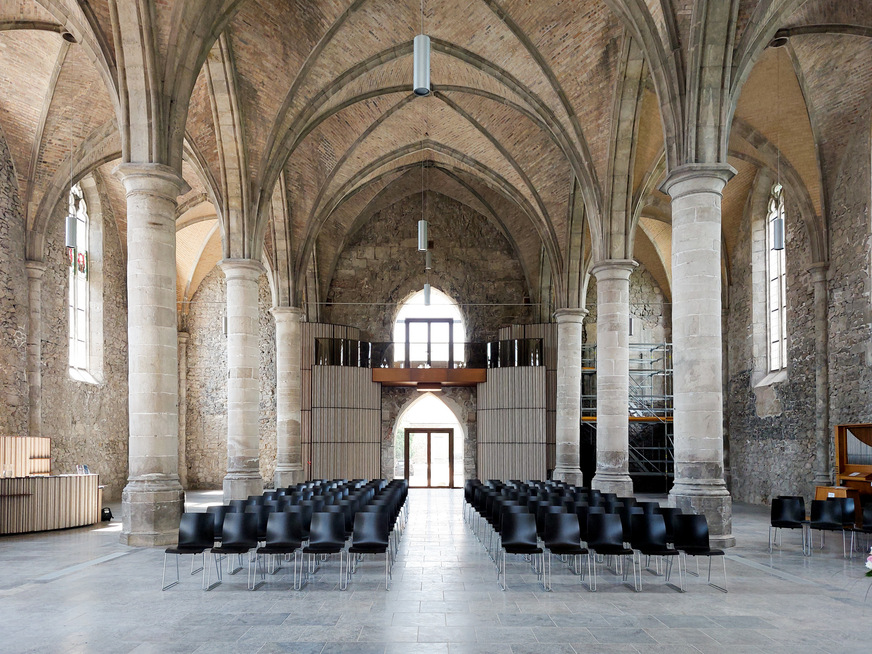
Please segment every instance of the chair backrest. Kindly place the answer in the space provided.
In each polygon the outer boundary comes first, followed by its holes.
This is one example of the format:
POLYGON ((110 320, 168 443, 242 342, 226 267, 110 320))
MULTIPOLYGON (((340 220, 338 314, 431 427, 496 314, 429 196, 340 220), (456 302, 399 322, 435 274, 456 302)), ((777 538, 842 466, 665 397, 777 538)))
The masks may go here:
POLYGON ((872 503, 868 503, 863 506, 862 519, 862 528, 865 530, 869 529, 872 530, 872 503))
POLYGON ((388 518, 386 514, 382 512, 359 512, 355 514, 353 527, 352 542, 353 546, 382 547, 387 548, 389 543, 389 529, 388 518))
POLYGON ((246 547, 250 549, 257 546, 258 537, 258 515, 255 513, 228 513, 225 517, 222 532, 222 547, 246 547))
POLYGON ((602 505, 602 494, 600 490, 594 489, 588 489, 588 503, 591 507, 598 506, 602 505))
POLYGON ((551 513, 545 516, 545 528, 543 541, 548 548, 558 545, 570 546, 580 546, 581 540, 581 533, 579 519, 575 513, 551 513))
POLYGON ((342 548, 345 543, 345 520, 341 508, 339 512, 316 512, 312 514, 309 536, 309 540, 310 546, 323 547, 335 547, 342 548))
POLYGON ((229 512, 234 513, 243 513, 248 503, 247 500, 239 499, 234 499, 229 502, 229 506, 231 507, 229 512))
POLYGON ((830 523, 840 525, 842 524, 842 504, 839 502, 835 502, 831 499, 824 500, 813 500, 811 506, 810 521, 820 523, 830 523))
POLYGON ((686 515, 683 514, 675 516, 675 545, 677 549, 685 549, 687 548, 708 550, 710 548, 709 539, 709 531, 706 517, 703 515, 692 514, 686 515))
POLYGON ((535 516, 529 513, 508 513, 503 516, 503 522, 501 534, 502 544, 507 551, 515 547, 533 547, 537 546, 537 542, 536 521, 535 516))
POLYGON ((842 519, 843 523, 849 523, 853 524, 855 522, 856 510, 855 498, 844 497, 846 498, 836 498, 841 505, 842 513, 842 519))
POLYGON ((806 513, 805 505, 805 501, 804 496, 798 495, 779 495, 776 499, 795 499, 799 502, 801 509, 802 515, 801 519, 805 520, 805 511, 806 513))
POLYGON ((545 519, 548 514, 564 513, 565 509, 562 505, 540 504, 537 510, 536 517, 537 532, 540 536, 544 534, 545 526, 545 519))
POLYGON ((247 505, 262 505, 266 498, 260 494, 256 496, 249 496, 247 499, 247 505))
POLYGON ((280 513, 268 513, 268 519, 265 537, 266 545, 275 547, 280 546, 290 548, 298 548, 301 544, 303 537, 301 522, 299 513, 282 512, 280 513))
POLYGON ((772 502, 770 515, 772 524, 779 523, 793 523, 800 524, 804 516, 801 516, 801 507, 798 499, 794 498, 774 498, 772 502))
POLYGON ((587 540, 590 548, 596 550, 598 546, 608 545, 609 546, 622 546, 624 541, 623 530, 620 516, 616 514, 600 513, 594 513, 590 512, 588 516, 588 536, 587 540))
POLYGON ((637 502, 636 498, 627 496, 625 497, 618 497, 617 500, 622 503, 625 507, 630 506, 636 506, 641 503, 637 502))
POLYGON ((645 511, 640 507, 632 507, 620 506, 615 511, 616 514, 620 516, 624 537, 624 542, 630 542, 632 534, 632 524, 631 517, 637 515, 643 515, 645 511))
POLYGON ((178 536, 178 542, 179 546, 207 548, 211 548, 214 544, 214 516, 209 513, 184 513, 181 517, 178 536))
POLYGON ((645 514, 661 514, 661 508, 659 502, 655 501, 643 501, 641 502, 637 502, 632 506, 635 506, 642 509, 645 514))
POLYGON ((675 517, 682 514, 682 510, 677 507, 661 507, 660 513, 663 517, 665 522, 667 542, 674 543, 675 525, 675 517))
POLYGON ((214 526, 214 535, 215 539, 220 540, 222 536, 223 523, 225 515, 230 511, 231 507, 227 505, 213 505, 207 507, 207 512, 213 516, 214 526))
POLYGON ((665 549, 667 542, 665 521, 662 515, 653 513, 640 513, 631 516, 631 531, 630 542, 633 548, 643 551, 654 549, 665 549))

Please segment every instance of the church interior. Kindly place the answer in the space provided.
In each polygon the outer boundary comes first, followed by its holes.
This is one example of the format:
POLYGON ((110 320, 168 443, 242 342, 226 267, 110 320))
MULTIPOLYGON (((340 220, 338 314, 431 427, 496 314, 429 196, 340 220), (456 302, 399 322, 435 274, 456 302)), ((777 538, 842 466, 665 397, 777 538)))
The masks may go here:
POLYGON ((0 560, 15 570, 0 585, 2 651, 625 652, 830 651, 869 644, 867 557, 872 514, 872 0, 0 0, 0 560), (679 595, 645 568, 643 592, 635 594, 606 573, 592 594, 561 563, 550 594, 529 561, 511 561, 501 592, 486 538, 470 517, 475 480, 502 496, 555 491, 647 500, 705 518, 711 545, 722 551, 727 594, 691 576, 679 595), (162 593, 157 583, 165 548, 178 544, 182 515, 279 491, 319 494, 320 481, 332 491, 385 493, 406 487, 389 592, 383 570, 367 559, 342 594, 329 560, 298 593, 287 564, 256 593, 242 595, 241 572, 206 594, 193 579, 162 593), (783 498, 802 500, 802 545, 787 529, 774 548, 765 535, 783 498), (848 503, 838 533, 805 537, 818 506, 848 503), (41 634, 27 621, 44 606, 58 619, 41 634), (838 634, 831 623, 848 615, 857 626, 838 634), (117 606, 120 626, 96 624, 117 606), (143 606, 156 624, 136 624, 143 606))

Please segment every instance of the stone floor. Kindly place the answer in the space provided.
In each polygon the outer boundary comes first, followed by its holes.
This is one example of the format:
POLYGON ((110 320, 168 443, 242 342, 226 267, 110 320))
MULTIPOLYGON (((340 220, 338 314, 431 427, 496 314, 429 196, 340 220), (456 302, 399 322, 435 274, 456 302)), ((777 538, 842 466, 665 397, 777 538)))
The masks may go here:
MULTIPOLYGON (((226 577, 224 584, 208 593, 200 590, 200 578, 184 575, 180 586, 160 592, 162 550, 129 548, 119 544, 120 523, 28 536, 0 538, 0 652, 243 652, 366 652, 410 654, 416 652, 544 653, 726 652, 868 652, 872 638, 872 579, 864 578, 864 557, 858 553, 851 561, 842 558, 840 538, 829 538, 827 549, 809 558, 801 556, 798 533, 785 534, 783 549, 770 555, 765 547, 768 516, 764 508, 735 505, 734 529, 739 545, 729 551, 727 562, 729 591, 726 595, 690 576, 684 595, 662 586, 662 579, 645 573, 643 593, 635 593, 610 574, 601 575, 598 593, 589 592, 561 566, 554 567, 554 591, 546 594, 522 561, 509 565, 507 592, 499 591, 492 562, 461 519, 462 491, 411 491, 411 515, 388 593, 383 587, 383 565, 378 561, 366 561, 344 593, 336 589, 336 562, 327 562, 303 591, 295 592, 283 570, 255 592, 246 591, 244 574, 226 577)), ((220 493, 190 493, 188 510, 220 502, 220 493)))

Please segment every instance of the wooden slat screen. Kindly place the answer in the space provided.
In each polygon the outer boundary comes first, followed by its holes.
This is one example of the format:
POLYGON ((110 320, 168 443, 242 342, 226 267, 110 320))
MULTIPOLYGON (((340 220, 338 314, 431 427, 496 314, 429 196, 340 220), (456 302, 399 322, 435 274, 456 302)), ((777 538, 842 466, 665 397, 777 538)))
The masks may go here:
POLYGON ((71 475, 69 476, 11 478, 0 479, 0 534, 11 534, 50 530, 94 524, 100 519, 98 475, 71 475))
POLYGON ((544 479, 546 475, 546 394, 545 389, 546 371, 544 367, 494 368, 488 371, 488 382, 477 386, 478 405, 477 420, 478 425, 477 470, 479 479, 544 479))
POLYGON ((8 476, 21 477, 50 474, 50 438, 46 437, 0 437, 0 472, 6 470, 8 476), (6 467, 11 465, 11 471, 6 467))
POLYGON ((371 381, 371 369, 337 366, 313 366, 312 371, 311 448, 312 478, 374 478, 380 476, 381 440, 381 408, 380 385, 371 381))

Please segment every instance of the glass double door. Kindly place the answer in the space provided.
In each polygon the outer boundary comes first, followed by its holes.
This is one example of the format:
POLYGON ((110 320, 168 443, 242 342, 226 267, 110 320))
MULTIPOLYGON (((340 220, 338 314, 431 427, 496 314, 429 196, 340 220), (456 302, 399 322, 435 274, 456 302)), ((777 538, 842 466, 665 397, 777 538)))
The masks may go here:
POLYGON ((404 462, 406 481, 407 479, 410 487, 425 488, 454 488, 454 430, 450 428, 435 429, 417 428, 406 428, 405 433, 404 462))

